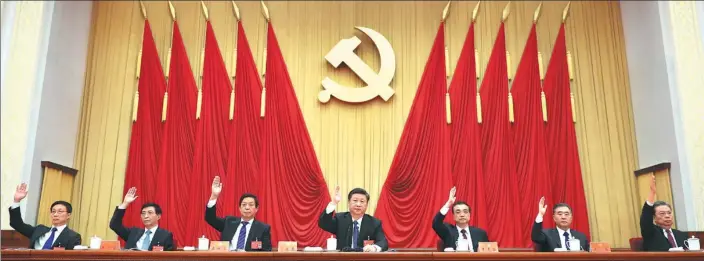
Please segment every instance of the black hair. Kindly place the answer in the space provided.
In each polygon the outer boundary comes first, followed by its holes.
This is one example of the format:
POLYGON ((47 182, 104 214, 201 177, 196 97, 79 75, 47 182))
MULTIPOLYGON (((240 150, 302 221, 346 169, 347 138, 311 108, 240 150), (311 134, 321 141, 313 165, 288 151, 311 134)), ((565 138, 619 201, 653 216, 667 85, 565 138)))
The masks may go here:
POLYGON ((257 196, 253 194, 249 193, 243 193, 239 200, 239 204, 241 205, 244 199, 247 198, 253 198, 255 202, 255 207, 257 207, 258 209, 259 204, 257 196))
POLYGON ((50 211, 52 210, 54 206, 58 205, 62 205, 65 206, 67 214, 68 213, 72 213, 72 205, 69 203, 65 201, 61 201, 55 201, 50 207, 50 211))
POLYGON ((370 197, 369 193, 364 189, 360 188, 355 188, 351 190, 348 195, 348 201, 351 200, 352 195, 357 194, 361 194, 365 196, 366 196, 367 201, 369 201, 370 197))
POLYGON ((660 206, 667 206, 671 211, 672 209, 671 205, 663 201, 655 201, 653 205, 653 209, 654 209, 660 206))
POLYGON ((454 207, 460 205, 466 205, 470 213, 471 213, 471 207, 468 205, 469 204, 463 201, 458 201, 454 203, 452 207, 453 213, 454 211, 454 207))
POLYGON ((571 214, 573 212, 571 207, 569 207, 571 206, 565 203, 558 203, 554 205, 553 210, 553 214, 557 208, 562 207, 567 207, 570 211, 571 214))
POLYGON ((152 202, 148 202, 144 204, 143 203, 141 210, 144 210, 145 208, 152 207, 155 209, 155 213, 158 215, 160 215, 162 214, 162 210, 160 206, 157 204, 152 202))

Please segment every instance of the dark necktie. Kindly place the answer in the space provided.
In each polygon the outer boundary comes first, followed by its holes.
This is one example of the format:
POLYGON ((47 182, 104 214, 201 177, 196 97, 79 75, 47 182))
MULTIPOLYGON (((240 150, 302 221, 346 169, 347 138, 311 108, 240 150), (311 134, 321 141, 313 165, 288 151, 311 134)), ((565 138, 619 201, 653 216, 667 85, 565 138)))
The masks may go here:
POLYGON ((237 245, 237 249, 245 249, 245 246, 246 228, 249 222, 245 221, 244 221, 240 223, 242 224, 238 238, 237 245))
POLYGON ((47 249, 52 249, 52 247, 54 240, 56 230, 57 232, 57 227, 56 229, 55 227, 51 229, 51 233, 49 237, 43 246, 42 249, 46 250, 47 249))
POLYGON ((467 240, 468 239, 467 235, 467 231, 464 229, 461 230, 461 231, 463 238, 463 239, 467 240))
POLYGON ((358 221, 354 221, 353 223, 354 227, 353 225, 352 245, 352 248, 357 248, 357 242, 359 234, 359 230, 358 221))
POLYGON ((667 235, 668 240, 672 248, 676 248, 677 246, 674 239, 673 235, 671 231, 671 229, 666 229, 667 235))
POLYGON ((565 239, 565 248, 568 249, 570 248, 569 239, 570 241, 569 237, 569 233, 568 232, 564 232, 563 235, 565 239))

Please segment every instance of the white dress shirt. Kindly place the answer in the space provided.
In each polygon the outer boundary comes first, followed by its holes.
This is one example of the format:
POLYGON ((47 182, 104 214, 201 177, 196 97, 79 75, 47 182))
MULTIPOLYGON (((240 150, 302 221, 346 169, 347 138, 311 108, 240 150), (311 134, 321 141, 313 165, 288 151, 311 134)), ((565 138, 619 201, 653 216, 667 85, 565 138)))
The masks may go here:
MULTIPOLYGON (((134 247, 141 249, 142 246, 147 235, 146 231, 151 231, 151 233, 149 236, 149 242, 150 246, 155 234, 155 233, 158 228, 158 225, 150 229, 145 229, 142 236, 140 238, 136 243, 136 246, 134 247)), ((163 242, 160 242, 161 246, 163 246, 163 242)))
MULTIPOLYGON (((230 250, 236 250, 237 248, 238 241, 240 232, 243 226, 242 221, 248 222, 247 227, 246 225, 245 239, 245 243, 244 247, 246 248, 246 241, 250 233, 250 232, 254 219, 249 220, 245 220, 241 218, 241 222, 239 224, 231 241, 230 242, 230 250)), ((215 206, 217 200, 209 200, 207 204, 208 209, 209 208, 213 208, 211 207, 215 206)))
MULTIPOLYGON (((469 244, 469 250, 472 252, 474 252, 473 243, 469 229, 469 226, 468 226, 464 228, 464 229, 466 232, 469 244)), ((449 207, 445 207, 441 208, 440 212, 442 215, 446 215, 448 213, 449 209, 449 207)), ((458 227, 460 226, 455 226, 458 232, 458 239, 462 236, 462 232, 463 228, 458 227)))
MULTIPOLYGON (((667 240, 668 236, 667 229, 662 229, 664 235, 667 240)), ((676 239, 674 238, 674 234, 673 232, 672 236, 674 240, 673 240, 675 243, 675 247, 679 247, 678 246, 676 239)), ((655 204, 646 200, 646 202, 649 206, 653 207, 652 206, 655 204)), ((668 241, 669 243, 669 238, 668 241)))
MULTIPOLYGON (((331 203, 330 202, 326 208, 326 214, 330 214, 331 213, 335 210, 336 206, 335 204, 331 203)), ((358 221, 358 225, 357 226, 360 233, 361 231, 361 229, 363 216, 356 220, 352 220, 352 222, 357 221, 358 221)), ((381 252, 381 247, 375 244, 371 245, 374 246, 376 250, 376 252, 381 252)), ((349 247, 352 247, 352 243, 350 243, 349 247)), ((351 239, 353 235, 350 235, 351 239)), ((366 240, 368 239, 364 239, 362 240, 366 240)))
MULTIPOLYGON (((51 230, 53 230, 54 226, 51 226, 49 231, 43 235, 38 238, 33 247, 35 249, 42 249, 44 245, 49 238, 51 234, 51 230)), ((54 243, 61 233, 67 226, 65 223, 64 225, 56 227, 55 227, 57 230, 54 235, 54 243)), ((20 205, 19 203, 15 203, 13 202, 12 206, 11 204, 11 209, 15 209, 19 207, 20 205)), ((61 246, 64 247, 66 246, 61 246)))

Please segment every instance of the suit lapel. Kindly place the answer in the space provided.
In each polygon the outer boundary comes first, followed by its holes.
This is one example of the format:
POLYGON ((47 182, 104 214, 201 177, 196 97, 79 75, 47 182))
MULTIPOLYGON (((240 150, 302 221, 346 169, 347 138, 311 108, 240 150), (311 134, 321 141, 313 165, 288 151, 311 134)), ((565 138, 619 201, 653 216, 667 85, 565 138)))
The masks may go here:
POLYGON ((373 233, 372 223, 369 216, 365 215, 362 217, 361 228, 358 235, 357 246, 358 248, 364 246, 363 242, 368 239, 371 240, 376 240, 371 238, 371 237, 373 233))
POLYGON ((226 222, 225 229, 222 233, 222 241, 232 241, 234 238, 237 228, 238 227, 240 223, 240 219, 238 218, 228 218, 226 222))
POLYGON ((456 225, 449 225, 452 242, 451 243, 453 248, 455 248, 457 247, 456 243, 459 239, 459 233, 457 228, 456 225))
POLYGON ((554 228, 550 230, 550 234, 552 238, 552 240, 556 246, 556 248, 562 248, 560 236, 556 228, 554 228))
MULTIPOLYGON (((56 235, 52 245, 52 247, 54 247, 59 246, 57 245, 68 237, 67 235, 68 231, 68 227, 65 227, 60 234, 56 235)), ((64 245, 62 245, 62 247, 67 247, 64 245)), ((58 231, 57 232, 58 234, 58 231)))
POLYGON ((163 241, 165 237, 165 233, 166 233, 163 229, 159 228, 155 231, 155 232, 150 243, 150 248, 158 243, 159 243, 159 246, 164 246, 164 242, 163 241))
POLYGON ((131 233, 132 237, 126 244, 127 244, 126 248, 138 248, 137 243, 144 233, 145 231, 145 229, 141 229, 135 228, 132 230, 136 233, 131 233))
POLYGON ((47 227, 43 225, 38 225, 40 226, 37 226, 32 236, 32 238, 30 238, 30 244, 29 248, 33 248, 37 240, 43 235, 50 231, 50 228, 47 227))
POLYGON ((258 221, 254 220, 250 225, 251 225, 249 234, 248 235, 245 244, 245 249, 247 250, 251 250, 251 244, 247 244, 247 242, 251 242, 256 240, 261 241, 261 239, 254 235, 258 235, 259 233, 260 227, 258 221))

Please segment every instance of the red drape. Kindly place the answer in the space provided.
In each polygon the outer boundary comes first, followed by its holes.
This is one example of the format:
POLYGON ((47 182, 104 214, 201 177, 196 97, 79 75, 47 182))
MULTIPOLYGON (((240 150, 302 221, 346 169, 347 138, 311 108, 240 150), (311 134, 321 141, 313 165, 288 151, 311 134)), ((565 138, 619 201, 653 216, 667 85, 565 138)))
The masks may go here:
POLYGON ((585 197, 575 131, 571 110, 570 91, 570 84, 566 54, 565 31, 564 24, 562 24, 559 31, 554 47, 544 81, 544 90, 547 99, 548 117, 548 122, 545 135, 546 136, 550 175, 552 182, 553 196, 554 202, 564 202, 571 205, 573 212, 573 228, 584 233, 589 237, 590 233, 587 208, 585 197))
MULTIPOLYGON (((262 121, 259 116, 261 93, 261 81, 241 22, 238 22, 236 75, 235 80, 235 102, 233 119, 230 132, 231 133, 227 167, 227 177, 223 182, 224 187, 222 198, 230 200, 237 200, 243 193, 247 192, 256 194, 259 183, 258 178, 259 174, 258 167, 261 148, 260 133, 262 121)), ((222 208, 226 214, 238 214, 237 203, 227 204, 222 208)))
MULTIPOLYGON (((452 120, 451 129, 452 167, 453 181, 457 189, 456 199, 468 202, 472 209, 470 222, 473 226, 477 226, 486 229, 489 223, 486 212, 483 171, 480 136, 481 128, 477 121, 476 98, 477 89, 476 68, 474 52, 474 23, 471 23, 450 86, 452 120)), ((447 219, 451 219, 451 215, 447 215, 447 219)))
MULTIPOLYGON (((189 223, 188 236, 184 243, 196 245, 199 233, 211 238, 219 238, 219 233, 205 222, 203 213, 211 191, 212 179, 217 175, 224 175, 226 170, 228 137, 230 133, 229 110, 229 98, 232 89, 230 79, 223 61, 211 23, 207 22, 204 65, 201 88, 202 92, 202 104, 200 118, 197 122, 193 166, 190 189, 182 192, 190 195, 192 204, 188 208, 182 211, 189 211, 189 218, 185 221, 189 223)), ((227 204, 237 204, 236 199, 220 198, 217 203, 218 207, 227 204)), ((218 208, 218 214, 222 214, 222 207, 218 208)))
POLYGON ((311 246, 322 246, 329 235, 317 226, 318 217, 330 201, 330 196, 302 115, 272 24, 268 22, 267 54, 265 84, 266 94, 266 107, 261 139, 262 145, 260 161, 260 179, 261 185, 259 191, 261 197, 258 218, 272 226, 272 244, 277 245, 279 240, 296 240, 300 247, 311 246))
MULTIPOLYGON (((161 152, 158 164, 158 172, 159 184, 155 201, 162 207, 163 213, 160 225, 171 231, 179 247, 185 246, 188 224, 182 221, 187 220, 189 211, 203 212, 197 207, 191 209, 190 204, 191 193, 184 193, 191 190, 191 175, 195 137, 194 138, 196 118, 195 120, 197 88, 180 31, 178 23, 174 21, 171 58, 169 68, 167 114, 163 129, 161 152)), ((187 241, 192 245, 192 240, 187 241)))
POLYGON ((124 221, 125 225, 141 227, 140 206, 145 202, 155 200, 155 188, 159 182, 156 177, 157 169, 156 161, 159 157, 159 150, 161 143, 161 112, 163 100, 163 95, 166 85, 161 64, 148 19, 145 20, 143 36, 140 78, 138 83, 139 99, 138 104, 137 121, 133 123, 127 164, 126 169, 123 195, 133 186, 138 189, 138 197, 131 207, 126 210, 124 221))
POLYGON ((488 233, 492 239, 497 241, 500 247, 515 247, 521 245, 521 221, 517 220, 519 214, 517 191, 518 187, 516 183, 513 138, 510 127, 508 108, 508 83, 504 28, 504 23, 502 22, 495 42, 480 90, 483 114, 482 135, 482 142, 483 164, 485 176, 486 204, 488 208, 488 217, 491 221, 488 227, 488 233))
POLYGON ((431 227, 430 222, 447 199, 452 183, 449 128, 445 118, 446 76, 444 50, 444 23, 441 22, 423 74, 385 183, 382 189, 375 216, 381 220, 390 247, 434 247, 437 237, 431 227))
MULTIPOLYGON (((520 200, 516 206, 520 212, 519 216, 515 216, 516 222, 521 222, 522 234, 521 239, 523 243, 518 246, 527 247, 531 245, 531 228, 538 211, 538 203, 541 197, 545 197, 548 204, 552 203, 552 197, 545 145, 544 129, 545 125, 542 117, 541 100, 541 83, 539 70, 536 25, 533 24, 525 46, 511 90, 513 96, 515 117, 513 128, 515 149, 516 171, 520 200)), ((554 227, 554 222, 548 212, 544 219, 543 227, 554 227)))

